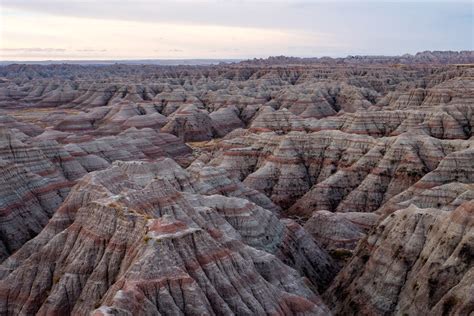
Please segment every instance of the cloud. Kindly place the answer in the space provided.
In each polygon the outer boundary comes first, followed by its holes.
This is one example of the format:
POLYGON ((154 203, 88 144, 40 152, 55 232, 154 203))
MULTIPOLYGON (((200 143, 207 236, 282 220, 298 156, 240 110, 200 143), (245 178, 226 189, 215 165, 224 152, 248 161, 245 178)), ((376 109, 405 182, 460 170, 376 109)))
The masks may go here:
POLYGON ((108 51, 105 49, 89 49, 85 48, 79 49, 51 48, 27 47, 22 47, 18 48, 0 48, 0 59, 14 59, 18 58, 23 59, 56 59, 60 58, 61 59, 74 57, 75 58, 89 58, 97 56, 101 56, 99 55, 108 51))
POLYGON ((66 50, 67 49, 55 48, 0 48, 0 52, 4 52, 21 53, 33 53, 44 52, 48 53, 55 52, 65 52, 66 50))
MULTIPOLYGON (((5 15, 4 20, 6 27, 3 33, 4 45, 9 48, 22 47, 40 47, 44 45, 48 48, 53 43, 67 50, 58 57, 59 52, 50 52, 51 56, 57 58, 73 57, 117 59, 148 58, 231 58, 265 57, 269 54, 294 54, 299 52, 286 50, 291 42, 311 42, 317 44, 321 47, 337 47, 341 44, 333 40, 332 35, 313 31, 296 31, 289 29, 280 29, 209 25, 195 25, 191 27, 185 24, 111 20, 44 15, 39 15, 34 18, 18 15, 5 15), (103 48, 97 45, 107 46, 103 48)), ((29 54, 30 58, 45 58, 46 52, 38 52, 29 54)))
POLYGON ((401 8, 406 13, 418 10, 417 15, 420 20, 428 18, 435 11, 448 12, 455 8, 459 13, 472 12, 472 7, 470 1, 442 0, 431 1, 427 0, 324 0, 302 1, 278 0, 240 0, 236 1, 228 0, 133 0, 103 0, 99 1, 87 0, 2 0, 2 6, 36 14, 49 14, 59 16, 66 16, 140 22, 173 23, 191 25, 210 25, 288 29, 316 29, 323 32, 327 32, 349 24, 353 30, 357 31, 359 24, 370 24, 382 29, 402 27, 402 24, 388 25, 382 24, 384 16, 388 15, 397 16, 397 22, 403 22, 404 15, 399 12, 401 8), (372 9, 377 9, 379 16, 373 14, 372 9))
POLYGON ((87 52, 92 53, 103 52, 107 52, 107 50, 105 49, 78 49, 75 51, 80 52, 87 52))
MULTIPOLYGON (((139 0, 135 1, 115 0, 94 1, 90 0, 1 0, 0 21, 0 33, 3 47, 11 49, 18 47, 50 47, 67 51, 24 51, 18 53, 42 56, 47 55, 93 56, 104 58, 227 58, 263 57, 280 54, 302 56, 319 56, 323 55, 344 56, 350 54, 400 54, 428 50, 458 50, 473 49, 472 6, 469 1, 428 0, 408 1, 366 1, 346 0, 342 1, 238 0, 139 0)), ((12 55, 13 51, 0 50, 2 58, 6 53, 12 55)))

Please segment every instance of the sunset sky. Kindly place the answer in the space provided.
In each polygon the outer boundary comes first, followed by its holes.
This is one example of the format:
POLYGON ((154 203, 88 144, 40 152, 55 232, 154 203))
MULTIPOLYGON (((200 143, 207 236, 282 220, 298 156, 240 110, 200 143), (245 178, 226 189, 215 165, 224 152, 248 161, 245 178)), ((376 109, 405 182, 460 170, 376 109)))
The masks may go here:
POLYGON ((221 58, 241 58, 266 57, 270 55, 313 56, 341 56, 360 54, 377 54, 394 55, 429 50, 473 50, 473 4, 469 1, 341 1, 239 0, 182 0, 178 1, 162 0, 115 1, 71 0, 0 0, 0 60, 93 59, 221 58))

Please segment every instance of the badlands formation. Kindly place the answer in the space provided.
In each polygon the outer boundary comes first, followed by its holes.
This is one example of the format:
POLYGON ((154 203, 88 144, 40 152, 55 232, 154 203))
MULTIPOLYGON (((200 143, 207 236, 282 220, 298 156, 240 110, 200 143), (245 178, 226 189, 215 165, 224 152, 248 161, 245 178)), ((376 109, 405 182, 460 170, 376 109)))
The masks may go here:
POLYGON ((210 66, 96 65, 10 65, 0 67, 0 315, 8 315, 388 315, 472 315, 474 311, 474 71, 474 52, 426 52, 398 57, 363 57, 304 59, 281 57, 210 66))

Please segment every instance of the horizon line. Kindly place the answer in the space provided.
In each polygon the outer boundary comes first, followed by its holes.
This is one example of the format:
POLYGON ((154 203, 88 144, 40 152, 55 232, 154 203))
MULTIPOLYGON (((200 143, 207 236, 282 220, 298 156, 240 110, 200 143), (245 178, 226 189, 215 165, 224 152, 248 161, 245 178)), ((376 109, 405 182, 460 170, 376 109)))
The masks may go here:
POLYGON ((333 55, 314 56, 274 55, 263 57, 221 58, 141 58, 134 58, 104 59, 100 58, 92 59, 52 59, 30 60, 0 60, 0 65, 23 64, 54 64, 61 63, 65 64, 80 63, 90 64, 111 63, 124 63, 122 64, 143 62, 148 63, 156 62, 193 61, 199 61, 211 63, 220 62, 238 62, 256 60, 262 60, 281 57, 287 58, 308 59, 319 59, 326 58, 337 59, 353 57, 374 57, 401 58, 407 56, 415 57, 417 55, 423 53, 443 53, 450 52, 455 53, 474 52, 474 50, 426 50, 413 53, 409 53, 389 55, 379 54, 363 54, 333 55))

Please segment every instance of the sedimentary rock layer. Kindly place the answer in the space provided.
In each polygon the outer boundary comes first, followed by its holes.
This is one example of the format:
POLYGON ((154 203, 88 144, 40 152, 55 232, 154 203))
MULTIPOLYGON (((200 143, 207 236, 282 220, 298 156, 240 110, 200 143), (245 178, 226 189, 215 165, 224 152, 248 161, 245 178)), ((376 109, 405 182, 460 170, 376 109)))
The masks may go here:
POLYGON ((359 244, 354 257, 340 273, 329 290, 325 295, 335 313, 352 315, 359 314, 409 314, 430 313, 438 315, 467 315, 473 312, 474 301, 472 295, 473 274, 474 216, 474 203, 470 201, 462 204, 453 211, 444 211, 432 208, 420 209, 414 206, 397 211, 382 221, 374 231, 359 244))
POLYGON ((334 131, 323 131, 314 133, 292 132, 281 136, 274 133, 248 133, 234 134, 220 143, 217 153, 210 164, 222 167, 250 187, 264 193, 291 214, 309 217, 313 211, 324 210, 346 212, 374 212, 395 196, 408 189, 413 190, 425 180, 448 174, 451 178, 445 180, 439 179, 440 183, 456 182, 456 174, 461 182, 472 183, 471 179, 462 180, 472 168, 468 157, 473 143, 469 140, 445 141, 427 135, 421 131, 407 132, 396 137, 380 138, 334 131), (459 155, 463 157, 459 163, 449 162, 459 155), (446 168, 445 172, 440 174, 439 168, 446 168))
POLYGON ((153 314, 228 315, 352 315, 469 315, 474 311, 473 292, 474 144, 472 136, 474 105, 474 73, 472 64, 473 52, 425 52, 412 56, 303 59, 280 57, 210 67, 134 65, 85 66, 63 65, 0 65, 0 315, 149 315, 153 314))
POLYGON ((115 160, 151 160, 165 156, 174 157, 179 161, 186 162, 190 149, 180 142, 175 136, 145 129, 141 130, 130 129, 116 136, 95 139, 87 142, 63 145, 53 139, 49 139, 24 137, 23 142, 17 138, 19 134, 12 130, 1 128, 0 133, 0 200, 0 261, 2 261, 27 241, 41 231, 55 211, 61 204, 76 181, 89 172, 106 168, 115 160))
POLYGON ((152 163, 115 163, 108 169, 88 174, 76 186, 43 232, 6 261, 2 267, 0 289, 0 307, 2 314, 40 313, 63 313, 86 314, 94 310, 97 315, 130 313, 135 314, 166 313, 215 314, 257 314, 266 313, 323 315, 329 312, 317 294, 317 289, 325 289, 333 273, 331 259, 305 232, 299 225, 289 220, 280 221, 273 213, 241 197, 226 197, 222 195, 204 195, 199 193, 207 183, 195 179, 171 160, 167 159, 152 163))

